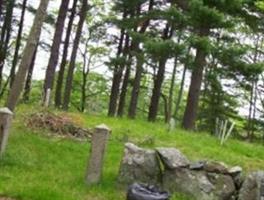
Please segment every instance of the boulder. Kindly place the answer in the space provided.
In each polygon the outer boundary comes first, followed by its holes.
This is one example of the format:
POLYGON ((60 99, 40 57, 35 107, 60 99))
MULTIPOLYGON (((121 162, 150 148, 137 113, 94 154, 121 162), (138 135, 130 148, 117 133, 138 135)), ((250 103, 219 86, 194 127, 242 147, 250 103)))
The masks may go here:
POLYGON ((176 192, 185 194, 191 197, 196 200, 228 200, 232 199, 235 192, 235 186, 231 176, 227 175, 220 174, 214 173, 207 173, 204 171, 190 170, 186 168, 180 168, 173 170, 165 170, 163 177, 163 188, 171 192, 176 192))
POLYGON ((228 171, 228 172, 231 176, 232 177, 235 184, 237 190, 239 190, 240 189, 242 185, 244 180, 243 179, 244 177, 242 175, 242 171, 243 171, 241 167, 239 166, 235 166, 231 168, 228 171))
POLYGON ((190 162, 180 151, 175 148, 156 148, 156 150, 158 153, 162 162, 163 163, 165 168, 170 169, 174 169, 182 167, 186 167, 189 166, 190 162))
POLYGON ((242 168, 239 166, 235 166, 233 167, 229 169, 228 168, 228 173, 231 175, 237 176, 235 175, 242 173, 242 168))
POLYGON ((227 174, 228 174, 228 170, 227 166, 223 163, 212 161, 211 162, 207 162, 204 167, 204 170, 211 173, 227 174))
POLYGON ((255 172, 248 175, 245 179, 239 192, 239 195, 238 200, 263 200, 264 198, 264 171, 258 171, 260 172, 255 172))
POLYGON ((190 164, 189 169, 194 170, 203 170, 205 165, 206 165, 206 161, 196 161, 198 162, 194 162, 190 164))
POLYGON ((121 162, 120 168, 119 171, 118 182, 124 186, 127 186, 135 182, 145 183, 148 184, 159 185, 159 184, 161 180, 161 173, 162 175, 160 163, 157 155, 155 151, 153 150, 149 150, 137 147, 137 146, 131 143, 126 143, 125 146, 125 150, 123 158, 121 162))

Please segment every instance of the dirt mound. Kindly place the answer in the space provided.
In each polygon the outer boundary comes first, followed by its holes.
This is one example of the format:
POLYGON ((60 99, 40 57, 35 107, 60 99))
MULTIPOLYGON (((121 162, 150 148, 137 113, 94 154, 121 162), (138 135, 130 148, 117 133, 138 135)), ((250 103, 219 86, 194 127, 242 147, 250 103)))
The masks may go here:
POLYGON ((91 133, 92 131, 88 129, 86 129, 78 125, 68 116, 62 116, 62 114, 53 114, 55 113, 44 111, 46 112, 41 112, 30 114, 30 115, 26 117, 26 123, 28 127, 36 129, 37 128, 46 129, 50 131, 54 134, 65 137, 71 137, 81 139, 86 139, 91 137, 91 133))

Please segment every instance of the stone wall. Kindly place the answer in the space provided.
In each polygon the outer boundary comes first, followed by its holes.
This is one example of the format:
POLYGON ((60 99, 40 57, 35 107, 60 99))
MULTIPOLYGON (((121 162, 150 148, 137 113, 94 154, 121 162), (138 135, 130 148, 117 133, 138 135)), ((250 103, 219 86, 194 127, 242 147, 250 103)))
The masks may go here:
POLYGON ((264 172, 256 172, 251 174, 246 177, 242 178, 242 168, 238 166, 229 168, 224 163, 212 161, 206 161, 190 162, 177 148, 157 148, 153 150, 145 149, 138 147, 130 142, 125 145, 125 152, 120 167, 118 181, 122 186, 127 186, 135 182, 137 182, 156 185, 172 193, 176 192, 185 194, 196 200, 264 200, 264 172))

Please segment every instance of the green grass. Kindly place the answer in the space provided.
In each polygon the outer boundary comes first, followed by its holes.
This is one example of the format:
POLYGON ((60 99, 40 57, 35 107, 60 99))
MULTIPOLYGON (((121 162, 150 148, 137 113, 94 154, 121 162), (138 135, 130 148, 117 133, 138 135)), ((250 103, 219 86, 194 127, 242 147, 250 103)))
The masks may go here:
MULTIPOLYGON (((225 146, 221 147, 218 140, 212 137, 202 133, 190 133, 179 129, 168 134, 166 126, 161 123, 149 123, 142 121, 123 119, 110 118, 99 116, 92 116, 73 113, 69 114, 76 121, 87 127, 93 127, 99 124, 104 123, 112 128, 112 133, 107 150, 104 168, 104 175, 101 184, 94 186, 86 186, 84 183, 84 177, 89 151, 89 142, 79 142, 68 139, 64 139, 56 137, 49 137, 44 134, 46 131, 42 130, 37 132, 25 127, 22 113, 25 113, 25 108, 20 107, 12 128, 7 153, 2 161, 0 161, 0 194, 23 200, 125 200, 125 192, 117 189, 116 184, 116 179, 123 151, 123 143, 124 138, 128 138, 128 140, 149 148, 157 146, 172 147, 177 147, 192 160, 202 160, 207 159, 223 161, 229 165, 240 165, 247 171, 264 169, 264 147, 256 144, 250 144, 233 140, 229 140, 225 146), (148 138, 152 138, 150 143, 148 138)), ((187 200, 184 196, 179 195, 173 197, 173 200, 187 200)))

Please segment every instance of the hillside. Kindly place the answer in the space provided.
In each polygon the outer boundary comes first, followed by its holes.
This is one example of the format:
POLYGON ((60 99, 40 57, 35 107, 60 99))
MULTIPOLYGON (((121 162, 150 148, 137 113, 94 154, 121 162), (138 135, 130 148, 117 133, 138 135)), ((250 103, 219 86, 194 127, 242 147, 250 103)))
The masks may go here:
MULTIPOLYGON (((73 113, 59 113, 60 115, 69 116, 77 123, 90 128, 102 123, 104 123, 112 128, 112 133, 107 150, 107 154, 104 169, 104 175, 102 183, 98 186, 88 187, 84 184, 84 176, 89 150, 89 142, 85 141, 77 141, 72 139, 53 136, 48 136, 48 130, 33 130, 26 127, 24 117, 35 110, 27 107, 19 107, 13 125, 6 155, 0 164, 0 195, 12 197, 16 199, 26 200, 81 200, 86 199, 101 200, 114 199, 119 200, 124 199, 125 193, 117 189, 115 184, 121 158, 122 157, 124 141, 131 141, 141 146, 148 147, 160 146, 165 147, 176 147, 184 153, 192 160, 203 160, 207 159, 223 161, 229 165, 239 165, 247 171, 259 169, 264 169, 264 147, 257 144, 250 144, 233 140, 229 140, 222 148, 219 144, 219 141, 215 138, 203 133, 194 133, 188 132, 178 129, 173 132, 168 133, 165 125, 161 123, 150 123, 142 121, 95 116, 73 113)), ((179 195, 172 200, 181 200, 186 198, 179 195)))

